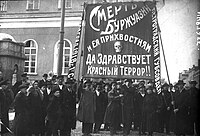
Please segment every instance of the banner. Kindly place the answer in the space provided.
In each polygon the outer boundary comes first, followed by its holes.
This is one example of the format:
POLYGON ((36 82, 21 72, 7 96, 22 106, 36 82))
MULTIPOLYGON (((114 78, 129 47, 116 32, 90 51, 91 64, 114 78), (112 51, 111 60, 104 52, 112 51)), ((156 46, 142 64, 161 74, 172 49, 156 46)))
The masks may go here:
POLYGON ((69 67, 68 78, 74 78, 76 66, 77 61, 78 57, 79 49, 81 38, 82 36, 81 35, 83 30, 84 24, 84 12, 83 10, 81 22, 79 29, 78 28, 76 39, 75 44, 73 48, 73 53, 71 57, 69 67))
POLYGON ((85 26, 84 44, 83 65, 83 76, 93 78, 125 78, 144 79, 151 80, 155 78, 155 70, 154 68, 156 64, 155 59, 160 59, 159 54, 159 47, 155 47, 159 45, 159 43, 156 44, 156 37, 154 35, 153 30, 158 24, 153 23, 154 19, 152 18, 156 17, 157 12, 153 11, 157 9, 154 2, 125 2, 121 3, 90 4, 86 5, 85 26))

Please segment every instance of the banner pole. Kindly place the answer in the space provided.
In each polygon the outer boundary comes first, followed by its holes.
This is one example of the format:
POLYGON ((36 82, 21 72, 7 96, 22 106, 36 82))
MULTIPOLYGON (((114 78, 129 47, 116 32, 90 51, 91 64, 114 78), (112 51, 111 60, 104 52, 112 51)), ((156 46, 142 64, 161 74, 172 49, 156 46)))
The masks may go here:
MULTIPOLYGON (((161 34, 159 31, 158 35, 159 33, 160 43, 162 49, 164 61, 167 75, 167 77, 169 85, 172 84, 170 82, 168 70, 165 56, 163 45, 162 40, 161 34)), ((172 91, 170 86, 170 90, 171 100, 174 101, 172 91)), ((173 103, 173 109, 175 109, 175 105, 173 103)))
POLYGON ((62 0, 62 4, 61 15, 61 21, 60 34, 59 49, 58 63, 57 72, 58 76, 62 75, 63 60, 63 53, 64 39, 64 30, 65 16, 65 0, 62 0))

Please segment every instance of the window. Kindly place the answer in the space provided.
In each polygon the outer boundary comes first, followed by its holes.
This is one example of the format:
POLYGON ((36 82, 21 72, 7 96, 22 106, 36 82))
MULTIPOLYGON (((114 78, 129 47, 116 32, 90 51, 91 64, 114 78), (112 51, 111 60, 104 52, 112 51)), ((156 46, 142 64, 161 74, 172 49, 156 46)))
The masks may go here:
POLYGON ((24 51, 26 58, 24 66, 24 72, 30 74, 36 74, 37 58, 37 46, 36 42, 32 40, 29 40, 25 42, 25 46, 24 51))
MULTIPOLYGON (((72 53, 72 45, 70 41, 68 40, 64 40, 63 51, 63 62, 62 67, 63 65, 62 70, 62 75, 67 75, 69 70, 69 65, 72 53)), ((57 74, 58 58, 59 41, 58 41, 55 46, 54 55, 54 66, 53 70, 54 74, 57 74)))
POLYGON ((27 0, 27 10, 38 10, 39 8, 39 1, 41 0, 27 0))
MULTIPOLYGON (((72 7, 72 0, 65 0, 65 8, 67 9, 71 9, 72 7)), ((61 9, 62 4, 62 0, 58 0, 58 9, 61 9)))
POLYGON ((3 11, 1 12, 6 11, 7 11, 7 1, 0 1, 0 11, 3 11))
POLYGON ((66 0, 66 6, 65 4, 66 8, 72 8, 72 0, 66 0))
POLYGON ((71 48, 69 42, 68 43, 65 39, 63 49, 63 67, 62 72, 63 74, 67 74, 69 69, 69 65, 71 52, 71 48))

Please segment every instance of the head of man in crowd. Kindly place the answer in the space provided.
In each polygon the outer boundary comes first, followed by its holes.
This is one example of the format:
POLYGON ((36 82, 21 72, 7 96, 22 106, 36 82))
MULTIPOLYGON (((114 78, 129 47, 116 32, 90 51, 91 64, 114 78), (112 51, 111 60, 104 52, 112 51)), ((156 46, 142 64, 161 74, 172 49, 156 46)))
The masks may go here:
POLYGON ((67 79, 67 81, 65 83, 67 87, 67 88, 72 89, 74 82, 72 79, 67 79))
POLYGON ((8 80, 4 80, 0 82, 0 88, 1 86, 4 91, 8 86, 9 82, 8 80))
POLYGON ((116 81, 113 81, 111 84, 111 89, 114 90, 116 89, 116 81))
POLYGON ((132 80, 130 79, 125 79, 125 83, 128 88, 130 88, 132 84, 132 80))
POLYGON ((190 88, 192 88, 196 87, 197 83, 195 80, 190 80, 192 81, 189 81, 190 88))
POLYGON ((185 84, 183 80, 179 80, 177 84, 180 92, 181 91, 184 89, 185 84))
POLYGON ((87 79, 84 84, 85 84, 85 89, 88 90, 92 90, 93 86, 92 85, 92 81, 88 79, 87 79))
POLYGON ((57 80, 56 80, 58 85, 62 85, 64 80, 64 78, 61 74, 60 76, 57 76, 57 80))
POLYGON ((33 84, 33 86, 36 90, 37 89, 39 88, 38 84, 38 80, 35 80, 33 84))
POLYGON ((162 85, 162 90, 164 91, 168 91, 169 87, 169 84, 165 83, 162 85))
POLYGON ((105 92, 109 92, 111 88, 109 83, 105 83, 104 86, 104 90, 105 92))
POLYGON ((153 92, 153 88, 154 90, 153 86, 149 85, 147 85, 146 90, 147 94, 152 94, 153 92))
POLYGON ((43 80, 46 81, 48 77, 48 74, 43 74, 43 80))
POLYGON ((19 88, 22 93, 26 93, 27 90, 29 86, 27 84, 23 84, 19 86, 19 88))

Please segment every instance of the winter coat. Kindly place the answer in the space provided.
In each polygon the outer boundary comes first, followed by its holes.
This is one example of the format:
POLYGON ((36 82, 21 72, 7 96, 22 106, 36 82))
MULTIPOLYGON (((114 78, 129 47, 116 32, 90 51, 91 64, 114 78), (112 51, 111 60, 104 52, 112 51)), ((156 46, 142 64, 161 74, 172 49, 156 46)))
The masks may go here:
POLYGON ((82 95, 80 99, 79 107, 78 108, 77 119, 82 122, 87 123, 93 123, 95 122, 94 118, 94 114, 96 110, 96 98, 95 93, 90 90, 83 89, 82 95))
POLYGON ((30 127, 31 121, 30 117, 31 118, 29 114, 30 106, 28 103, 28 96, 27 98, 26 93, 20 92, 19 91, 15 98, 14 102, 15 116, 13 126, 14 130, 14 134, 17 136, 25 135, 30 133, 30 127))

